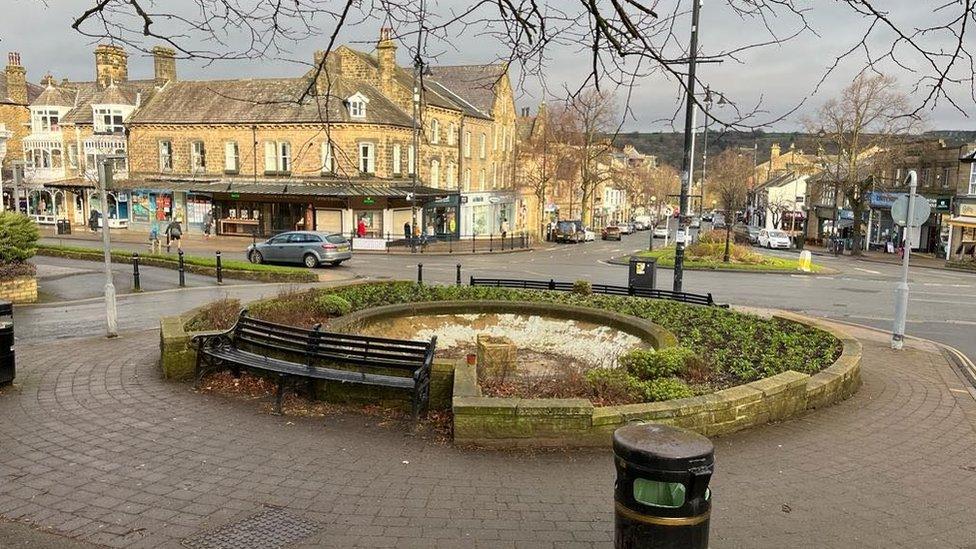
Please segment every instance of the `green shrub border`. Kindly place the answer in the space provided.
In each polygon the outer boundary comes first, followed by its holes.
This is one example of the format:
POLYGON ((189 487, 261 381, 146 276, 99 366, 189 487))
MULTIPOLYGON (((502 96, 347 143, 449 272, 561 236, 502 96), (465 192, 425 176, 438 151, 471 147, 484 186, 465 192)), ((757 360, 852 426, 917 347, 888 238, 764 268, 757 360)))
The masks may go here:
MULTIPOLYGON (((262 264, 252 264, 246 261, 222 259, 222 273, 224 278, 266 282, 317 282, 319 278, 314 272, 301 268, 262 264)), ((103 252, 93 248, 58 246, 40 244, 37 250, 37 255, 96 261, 103 260, 103 252)), ((184 268, 186 272, 216 277, 216 258, 184 255, 184 268)), ((140 265, 150 266, 177 270, 179 266, 176 255, 156 255, 139 253, 140 265)), ((113 250, 111 254, 113 262, 127 264, 131 264, 133 252, 113 250)))

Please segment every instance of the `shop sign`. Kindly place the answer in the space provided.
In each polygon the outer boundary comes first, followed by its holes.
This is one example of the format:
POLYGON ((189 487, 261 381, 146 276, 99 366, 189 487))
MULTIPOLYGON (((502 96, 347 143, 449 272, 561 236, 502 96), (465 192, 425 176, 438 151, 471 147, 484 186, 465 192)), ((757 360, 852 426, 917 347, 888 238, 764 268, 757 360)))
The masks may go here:
POLYGON ((976 202, 961 202, 959 205, 959 217, 976 217, 976 202))
POLYGON ((905 193, 895 193, 876 191, 872 191, 868 193, 869 205, 873 208, 891 208, 891 205, 899 198, 905 195, 905 193))
POLYGON ((240 197, 240 193, 236 192, 232 192, 230 195, 231 199, 239 199, 240 197))
POLYGON ((497 204, 501 202, 501 197, 496 196, 492 196, 487 200, 492 204, 497 204))
POLYGON ((374 205, 375 203, 375 198, 373 197, 365 197, 363 200, 363 204, 368 205, 374 205))
POLYGON ((472 197, 472 203, 479 203, 484 202, 484 197, 482 196, 472 197))
POLYGON ((939 197, 935 199, 934 210, 937 212, 949 212, 951 208, 951 197, 939 197))
POLYGON ((468 196, 464 195, 461 195, 460 200, 461 204, 465 204, 468 203, 468 196))

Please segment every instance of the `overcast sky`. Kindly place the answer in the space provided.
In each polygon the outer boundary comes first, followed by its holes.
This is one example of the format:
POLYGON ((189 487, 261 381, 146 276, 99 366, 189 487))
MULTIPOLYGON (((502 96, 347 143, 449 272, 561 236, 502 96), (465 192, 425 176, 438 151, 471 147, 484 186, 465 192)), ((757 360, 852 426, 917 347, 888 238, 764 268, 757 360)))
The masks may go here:
MULTIPOLYGON (((700 66, 700 76, 747 111, 761 102, 764 121, 775 120, 805 100, 798 112, 772 125, 772 130, 801 130, 804 116, 809 116, 825 100, 851 81, 854 74, 863 66, 863 56, 841 64, 813 98, 808 98, 833 58, 857 43, 867 23, 836 2, 826 0, 809 0, 814 7, 807 19, 819 36, 808 33, 785 44, 752 49, 735 62, 700 66)), ((72 31, 71 20, 92 4, 91 0, 5 0, 5 9, 0 21, 0 52, 20 51, 30 79, 36 82, 47 72, 74 80, 91 80, 94 74, 93 41, 72 31)), ((296 62, 309 63, 313 52, 326 46, 325 36, 290 45, 291 51, 276 58, 250 61, 220 61, 208 66, 192 60, 180 60, 178 70, 181 78, 226 78, 300 75, 308 67, 296 62)), ((625 131, 671 131, 671 119, 679 101, 677 84, 659 75, 642 79, 632 93, 630 102, 635 118, 624 121, 625 131)), ((769 39, 758 21, 740 20, 723 8, 724 0, 706 0, 703 7, 701 46, 706 53, 769 39)), ((585 53, 566 45, 553 51, 544 75, 527 75, 516 105, 534 107, 542 97, 540 79, 544 77, 550 90, 578 84, 586 63, 585 53)), ((468 29, 462 36, 453 36, 451 45, 433 43, 430 51, 437 54, 434 64, 484 63, 493 61, 503 54, 500 44, 468 29)), ((976 108, 963 90, 955 91, 971 117, 967 118, 945 104, 927 113, 929 129, 976 130, 976 108)), ((878 0, 878 4, 889 10, 893 19, 910 27, 934 19, 930 3, 924 0, 878 0)), ((129 60, 129 78, 146 78, 152 75, 152 61, 147 56, 133 52, 129 60)), ((344 33, 345 42, 363 42, 378 34, 379 22, 368 22, 344 33)), ((771 22, 779 35, 788 36, 797 26, 797 20, 784 17, 771 22)), ((462 4, 461 0, 447 0, 430 6, 429 10, 446 15, 451 8, 462 4)), ((172 10, 192 9, 190 0, 167 0, 158 4, 172 10)), ((902 71, 893 73, 907 92, 911 86, 911 77, 902 71)), ((550 5, 578 6, 572 0, 550 0, 550 5)), ((657 10, 667 12, 672 2, 660 0, 657 10)), ((401 65, 410 62, 402 47, 399 58, 401 65)), ((872 44, 879 45, 888 37, 881 35, 872 44)), ((915 102, 921 101, 922 94, 913 95, 915 102)), ((370 49, 367 44, 359 44, 359 49, 370 49)))

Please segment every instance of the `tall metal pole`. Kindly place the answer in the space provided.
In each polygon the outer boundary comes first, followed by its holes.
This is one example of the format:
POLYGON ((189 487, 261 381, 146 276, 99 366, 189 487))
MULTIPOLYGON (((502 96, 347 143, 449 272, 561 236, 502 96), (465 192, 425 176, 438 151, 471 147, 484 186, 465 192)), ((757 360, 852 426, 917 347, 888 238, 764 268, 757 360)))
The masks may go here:
POLYGON ((908 175, 909 183, 909 195, 907 216, 905 226, 905 238, 901 278, 895 289, 895 314, 891 339, 891 348, 897 350, 903 349, 905 328, 909 298, 909 288, 908 281, 910 254, 912 245, 912 236, 914 225, 914 212, 917 184, 917 174, 915 170, 910 170, 908 175))
POLYGON ((710 122, 709 111, 711 106, 712 100, 709 87, 706 85, 706 93, 704 101, 704 112, 705 118, 704 123, 703 142, 702 165, 700 188, 700 203, 699 216, 703 217, 705 198, 705 188, 707 172, 707 161, 708 153, 707 149, 708 143, 709 120, 710 122))
POLYGON ((19 161, 13 163, 13 179, 12 184, 13 186, 11 196, 12 194, 12 208, 14 212, 19 212, 19 189, 22 183, 24 172, 24 163, 19 161))
POLYGON ((420 93, 418 85, 421 68, 421 62, 418 49, 417 56, 414 63, 413 84, 413 95, 412 99, 413 109, 413 165, 411 202, 412 218, 411 232, 410 239, 412 253, 417 251, 415 235, 418 231, 417 227, 418 219, 416 203, 417 197, 416 195, 418 182, 418 176, 420 164, 419 135, 419 128, 418 119, 420 108, 420 93))
POLYGON ((686 235, 689 216, 689 192, 692 178, 695 116, 696 111, 695 94, 699 17, 702 0, 694 0, 692 14, 692 24, 689 49, 689 64, 688 68, 686 116, 684 134, 684 152, 681 178, 680 201, 679 205, 680 213, 674 263, 673 292, 682 292, 684 254, 686 235))
POLYGON ((116 294, 111 271, 111 252, 109 224, 109 211, 107 193, 106 189, 110 186, 112 177, 112 161, 106 159, 105 155, 97 155, 96 160, 98 172, 98 191, 101 199, 102 221, 102 236, 105 277, 105 285, 104 289, 106 316, 106 337, 113 338, 118 336, 116 294))

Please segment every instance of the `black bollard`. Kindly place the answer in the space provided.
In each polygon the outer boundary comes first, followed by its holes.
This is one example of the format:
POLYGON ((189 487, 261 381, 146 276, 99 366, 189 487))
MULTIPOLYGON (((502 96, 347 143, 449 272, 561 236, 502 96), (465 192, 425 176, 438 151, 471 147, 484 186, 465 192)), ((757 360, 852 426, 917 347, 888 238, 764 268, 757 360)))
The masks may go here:
POLYGON ((475 253, 476 251, 476 239, 474 234, 473 233, 471 237, 472 241, 472 253, 475 253))
POLYGON ((133 274, 133 289, 136 293, 142 291, 141 288, 139 266, 139 254, 134 252, 132 256, 133 274))
POLYGON ((221 255, 221 251, 217 250, 216 253, 216 276, 218 285, 223 285, 222 266, 221 255))
POLYGON ((423 284, 423 265, 422 263, 418 263, 417 268, 417 283, 419 284, 423 284))
POLYGON ((180 249, 178 252, 178 261, 179 283, 179 287, 185 287, 185 277, 184 256, 184 252, 180 249))
POLYGON ((490 233, 489 236, 489 252, 493 252, 493 233, 490 233))
POLYGON ((459 262, 456 266, 456 285, 459 286, 461 285, 461 272, 462 266, 459 262))

